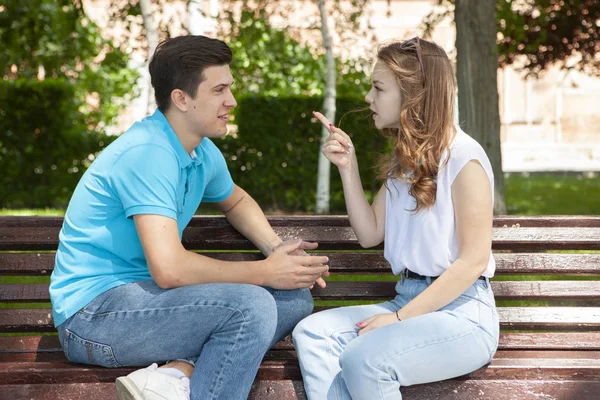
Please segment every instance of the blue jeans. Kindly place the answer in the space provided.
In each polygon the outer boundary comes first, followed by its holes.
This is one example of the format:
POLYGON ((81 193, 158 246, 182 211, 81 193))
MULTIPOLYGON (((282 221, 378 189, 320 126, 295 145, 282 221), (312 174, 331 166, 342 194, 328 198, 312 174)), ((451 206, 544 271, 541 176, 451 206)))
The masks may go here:
POLYGON ((397 295, 392 301, 374 305, 346 307, 324 311, 310 316, 298 324, 293 333, 293 339, 298 354, 306 392, 309 400, 372 399, 401 399, 400 387, 443 380, 470 373, 490 362, 498 346, 499 332, 499 320, 493 293, 488 281, 479 280, 453 302, 438 311, 388 325, 358 336, 358 328, 355 324, 377 314, 394 312, 413 299, 431 284, 430 278, 423 280, 404 279, 396 285, 397 295))
POLYGON ((59 337, 67 358, 72 362, 110 367, 133 366, 145 367, 155 362, 160 364, 170 360, 187 360, 195 365, 191 380, 191 399, 246 399, 264 354, 272 345, 291 332, 297 322, 312 312, 314 302, 308 289, 285 291, 245 284, 204 284, 164 290, 149 280, 127 284, 108 290, 58 327, 59 337))

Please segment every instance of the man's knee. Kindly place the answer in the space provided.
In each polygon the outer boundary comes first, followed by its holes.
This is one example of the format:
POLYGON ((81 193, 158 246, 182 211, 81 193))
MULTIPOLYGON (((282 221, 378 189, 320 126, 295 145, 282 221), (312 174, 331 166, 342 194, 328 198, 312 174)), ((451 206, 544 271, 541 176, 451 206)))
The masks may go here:
POLYGON ((292 291, 293 297, 294 297, 293 306, 290 311, 295 315, 296 323, 297 323, 309 316, 313 311, 314 307, 314 303, 313 298, 309 289, 305 288, 303 289, 299 289, 292 291))
POLYGON ((268 291, 261 287, 253 285, 241 284, 240 287, 240 303, 237 308, 242 312, 247 321, 261 323, 264 321, 269 321, 268 325, 273 325, 273 330, 276 325, 277 317, 277 311, 276 302, 268 291))

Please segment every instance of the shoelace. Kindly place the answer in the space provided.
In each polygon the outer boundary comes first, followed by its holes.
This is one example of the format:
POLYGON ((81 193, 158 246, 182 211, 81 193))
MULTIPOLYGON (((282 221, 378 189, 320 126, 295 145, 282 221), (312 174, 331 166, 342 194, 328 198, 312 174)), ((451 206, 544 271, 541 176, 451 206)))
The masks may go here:
POLYGON ((178 392, 186 398, 190 398, 190 383, 188 378, 181 378, 181 383, 176 388, 178 392))

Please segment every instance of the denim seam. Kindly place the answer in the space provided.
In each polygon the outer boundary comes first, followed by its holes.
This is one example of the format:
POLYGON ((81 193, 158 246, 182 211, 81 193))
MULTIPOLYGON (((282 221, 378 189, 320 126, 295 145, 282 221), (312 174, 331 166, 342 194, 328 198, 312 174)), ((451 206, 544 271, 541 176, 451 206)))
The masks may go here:
MULTIPOLYGON (((333 385, 336 399, 341 399, 341 388, 339 387, 341 378, 341 376, 336 376, 332 374, 334 369, 332 365, 333 359, 334 359, 332 346, 331 342, 335 340, 331 337, 335 334, 345 332, 349 333, 354 331, 344 328, 339 328, 330 331, 325 334, 328 340, 326 340, 328 353, 329 355, 328 359, 329 359, 327 364, 330 370, 330 375, 334 376, 333 385)), ((339 363, 339 357, 338 360, 339 363)))
MULTIPOLYGON (((243 312, 238 309, 235 309, 235 312, 241 314, 243 321, 242 325, 238 332, 234 341, 234 345, 229 348, 230 349, 225 352, 225 356, 221 358, 222 362, 221 364, 220 371, 217 377, 216 382, 222 382, 223 372, 226 366, 232 364, 226 361, 230 361, 230 356, 232 353, 234 348, 236 348, 239 342, 239 339, 243 332, 245 332, 246 324, 247 320, 243 312)), ((217 399, 215 392, 218 392, 217 388, 219 388, 219 385, 213 385, 209 393, 211 399, 217 399)))
POLYGON ((153 308, 133 310, 128 310, 112 311, 101 313, 90 313, 84 310, 81 310, 80 313, 93 317, 103 317, 124 314, 131 314, 148 312, 163 311, 174 311, 191 307, 205 307, 205 306, 225 308, 234 311, 240 311, 237 309, 229 306, 216 303, 201 303, 199 304, 189 304, 177 306, 160 308, 153 308))

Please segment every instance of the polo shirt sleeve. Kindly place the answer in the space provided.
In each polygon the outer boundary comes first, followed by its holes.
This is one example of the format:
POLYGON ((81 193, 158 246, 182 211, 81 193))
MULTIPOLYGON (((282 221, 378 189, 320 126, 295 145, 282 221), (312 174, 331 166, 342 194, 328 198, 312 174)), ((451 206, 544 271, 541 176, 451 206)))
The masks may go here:
POLYGON ((125 151, 114 164, 111 177, 114 189, 122 204, 127 218, 140 214, 153 214, 167 217, 177 220, 176 190, 179 177, 179 166, 175 155, 164 148, 155 144, 144 144, 135 146, 125 151))
POLYGON ((206 141, 205 154, 210 162, 210 166, 211 170, 210 177, 206 185, 202 201, 205 202, 220 202, 225 200, 233 193, 234 183, 230 173, 227 167, 226 161, 221 152, 214 143, 206 138, 202 141, 206 141))

